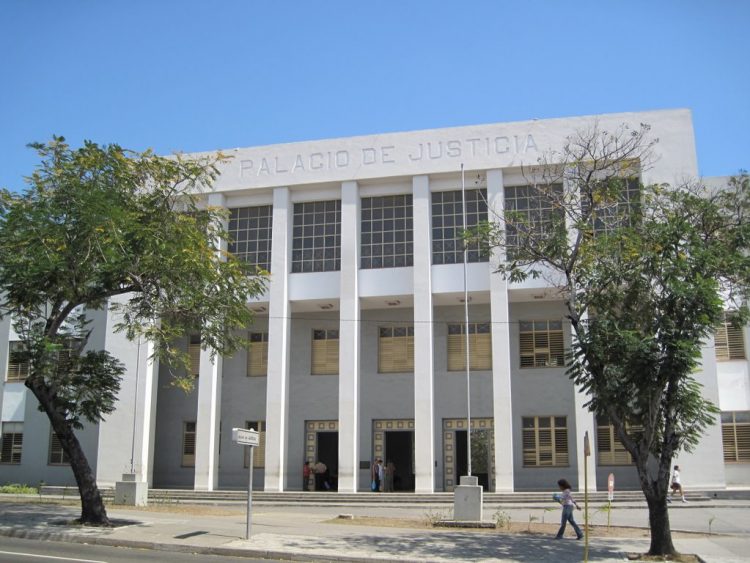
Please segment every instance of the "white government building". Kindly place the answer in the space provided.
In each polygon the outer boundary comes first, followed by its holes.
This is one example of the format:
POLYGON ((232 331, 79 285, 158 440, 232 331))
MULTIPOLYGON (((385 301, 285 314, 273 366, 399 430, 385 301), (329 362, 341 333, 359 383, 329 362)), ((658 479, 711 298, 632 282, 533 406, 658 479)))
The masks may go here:
MULTIPOLYGON (((110 351, 128 366, 116 411, 104 422, 78 433, 101 486, 112 485, 124 473, 134 473, 151 487, 208 490, 246 487, 248 461, 242 448, 231 443, 232 427, 259 429, 262 443, 253 462, 255 487, 270 491, 301 491, 303 462, 324 461, 332 487, 344 492, 369 491, 371 460, 378 457, 395 464, 395 490, 421 492, 451 491, 467 465, 467 391, 462 329, 464 318, 463 256, 458 239, 462 218, 460 165, 466 167, 467 217, 469 225, 508 205, 520 210, 536 204, 521 170, 552 149, 560 149, 567 135, 596 123, 605 130, 650 123, 658 158, 641 180, 674 184, 699 175, 691 113, 683 109, 493 124, 236 149, 206 201, 230 210, 231 251, 271 271, 268 293, 250 304, 257 321, 248 328, 248 349, 212 362, 191 337, 183 343, 192 354, 197 386, 190 394, 170 386, 168 371, 147 361, 150 348, 113 331, 114 317, 105 310, 91 312, 95 329, 89 346, 110 351)), ((607 474, 615 473, 618 488, 639 488, 634 468, 607 424, 582 408, 585 400, 565 374, 562 354, 572 338, 561 301, 540 279, 512 285, 493 272, 494 255, 487 260, 472 250, 467 264, 471 350, 472 472, 489 491, 549 490, 561 476, 582 487, 585 463, 597 489, 606 489, 607 474), (584 432, 593 437, 593 456, 582 456, 584 432)), ((723 326, 705 346, 699 381, 723 413, 693 453, 678 458, 689 488, 720 489, 750 483, 750 381, 746 351, 749 331, 723 326)), ((7 318, 0 322, 2 445, 0 459, 0 482, 75 484, 47 419, 23 384, 26 366, 13 360, 17 338, 7 318)))

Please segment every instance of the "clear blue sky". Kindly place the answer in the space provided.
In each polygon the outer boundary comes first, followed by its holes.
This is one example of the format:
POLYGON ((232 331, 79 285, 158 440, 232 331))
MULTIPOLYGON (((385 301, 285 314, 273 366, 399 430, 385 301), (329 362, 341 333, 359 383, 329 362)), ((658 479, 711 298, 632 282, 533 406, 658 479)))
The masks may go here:
POLYGON ((59 134, 78 145, 84 138, 140 150, 150 147, 160 153, 200 151, 354 135, 539 118, 683 107, 693 110, 700 170, 706 176, 731 174, 750 166, 750 0, 596 0, 397 1, 111 0, 1 0, 0 5, 0 186, 18 190, 38 160, 25 144, 59 134))

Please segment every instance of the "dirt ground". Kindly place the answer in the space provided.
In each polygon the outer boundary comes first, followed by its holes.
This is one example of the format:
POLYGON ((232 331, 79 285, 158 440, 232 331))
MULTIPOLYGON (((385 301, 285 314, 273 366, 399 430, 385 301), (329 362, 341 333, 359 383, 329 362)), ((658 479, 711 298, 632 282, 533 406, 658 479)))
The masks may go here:
MULTIPOLYGON (((426 529, 437 527, 427 516, 421 519, 392 518, 358 516, 351 518, 335 518, 327 521, 327 523, 346 525, 378 527, 388 527, 426 529)), ((444 529, 464 532, 514 534, 542 536, 550 536, 555 535, 559 527, 559 523, 535 521, 531 522, 513 522, 500 528, 442 528, 444 529)), ((593 525, 588 528, 590 537, 649 538, 650 534, 648 529, 631 527, 593 525)), ((672 531, 672 536, 676 538, 695 537, 702 534, 672 531)), ((574 534, 569 526, 568 533, 572 538, 574 534)))

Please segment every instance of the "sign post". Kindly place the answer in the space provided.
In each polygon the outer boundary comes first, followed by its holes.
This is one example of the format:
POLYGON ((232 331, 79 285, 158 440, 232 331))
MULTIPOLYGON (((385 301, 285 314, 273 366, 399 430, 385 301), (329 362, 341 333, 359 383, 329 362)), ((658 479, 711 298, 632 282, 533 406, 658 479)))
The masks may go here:
POLYGON ((615 478, 613 473, 610 473, 608 477, 608 508, 607 512, 608 514, 608 523, 607 527, 610 528, 611 509, 612 503, 614 496, 614 488, 615 478))
POLYGON ((585 532, 584 543, 585 541, 584 552, 584 561, 588 561, 589 536, 588 521, 588 462, 587 458, 591 455, 591 451, 588 431, 586 431, 584 437, 584 510, 585 532))
POLYGON ((240 428, 232 428, 232 441, 237 444, 242 446, 249 447, 249 474, 247 504, 246 527, 246 534, 245 539, 250 539, 251 532, 252 512, 253 465, 254 449, 259 445, 259 431, 240 428))

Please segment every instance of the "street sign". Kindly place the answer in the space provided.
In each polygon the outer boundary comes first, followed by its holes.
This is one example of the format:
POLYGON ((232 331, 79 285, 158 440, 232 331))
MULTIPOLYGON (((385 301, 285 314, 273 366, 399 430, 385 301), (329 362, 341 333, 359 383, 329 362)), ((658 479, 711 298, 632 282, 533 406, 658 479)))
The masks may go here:
POLYGON ((610 473, 608 477, 608 499, 610 502, 613 500, 614 494, 614 488, 615 478, 613 473, 610 473))
POLYGON ((232 441, 238 445, 255 446, 259 446, 259 435, 258 431, 254 430, 239 428, 232 428, 232 441))
POLYGON ((239 428, 232 428, 232 441, 238 445, 249 446, 248 492, 247 501, 246 526, 246 532, 245 539, 249 540, 251 536, 252 510, 253 469, 254 465, 253 460, 255 447, 259 446, 259 432, 255 430, 239 428))

